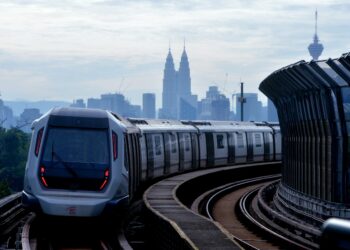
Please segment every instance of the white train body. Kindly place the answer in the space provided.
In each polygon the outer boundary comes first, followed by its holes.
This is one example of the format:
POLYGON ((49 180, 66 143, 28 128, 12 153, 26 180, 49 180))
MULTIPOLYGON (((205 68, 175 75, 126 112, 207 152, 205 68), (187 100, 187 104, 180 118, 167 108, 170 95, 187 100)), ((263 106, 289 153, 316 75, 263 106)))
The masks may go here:
POLYGON ((273 161, 281 159, 281 139, 278 125, 258 124, 247 122, 203 122, 130 119, 128 121, 108 111, 89 109, 61 108, 52 110, 33 123, 33 131, 25 173, 24 188, 22 196, 22 202, 25 207, 50 215, 67 216, 96 216, 114 211, 125 206, 141 190, 140 186, 158 178, 177 173, 202 168, 250 162, 273 161))

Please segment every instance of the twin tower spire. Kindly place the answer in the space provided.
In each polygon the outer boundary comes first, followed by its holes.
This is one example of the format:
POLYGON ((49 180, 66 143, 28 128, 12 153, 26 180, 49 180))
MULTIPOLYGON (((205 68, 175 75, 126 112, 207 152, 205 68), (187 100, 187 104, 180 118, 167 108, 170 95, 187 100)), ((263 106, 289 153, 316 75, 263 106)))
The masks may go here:
POLYGON ((184 44, 183 50, 180 62, 179 70, 176 72, 172 54, 170 46, 166 60, 164 71, 163 83, 162 106, 162 110, 161 115, 163 118, 174 119, 179 119, 179 114, 180 104, 181 100, 187 100, 191 95, 191 83, 190 70, 188 58, 186 50, 185 43, 184 44))

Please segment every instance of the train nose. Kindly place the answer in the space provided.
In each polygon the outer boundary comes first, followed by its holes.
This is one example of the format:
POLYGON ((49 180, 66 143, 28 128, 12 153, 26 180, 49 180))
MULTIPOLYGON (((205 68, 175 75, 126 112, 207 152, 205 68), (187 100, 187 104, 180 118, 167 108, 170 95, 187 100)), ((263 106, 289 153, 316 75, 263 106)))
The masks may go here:
POLYGON ((108 201, 107 199, 103 199, 87 197, 57 197, 39 196, 39 201, 44 213, 49 215, 68 216, 78 216, 82 217, 89 216, 97 216, 101 214, 105 207, 105 206, 108 201))

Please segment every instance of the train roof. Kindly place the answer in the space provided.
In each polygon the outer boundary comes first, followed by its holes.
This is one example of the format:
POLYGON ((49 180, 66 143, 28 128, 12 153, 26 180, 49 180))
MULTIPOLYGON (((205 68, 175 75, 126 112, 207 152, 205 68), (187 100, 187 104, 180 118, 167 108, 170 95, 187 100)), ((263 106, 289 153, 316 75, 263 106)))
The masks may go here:
POLYGON ((46 115, 50 116, 49 117, 49 124, 57 126, 79 127, 102 128, 109 128, 109 119, 116 119, 120 126, 124 128, 126 133, 140 133, 139 129, 124 118, 110 111, 99 109, 84 108, 68 107, 61 107, 59 108, 55 108, 49 111, 46 115))
POLYGON ((185 124, 191 124, 199 129, 199 131, 204 132, 214 132, 218 131, 223 132, 238 131, 242 130, 249 131, 269 131, 273 130, 267 125, 263 126, 261 125, 259 126, 252 122, 228 121, 181 121, 185 124))
POLYGON ((128 118, 129 122, 130 122, 141 129, 141 131, 148 132, 154 131, 159 132, 172 130, 179 131, 186 131, 190 132, 194 131, 205 132, 226 131, 224 132, 245 130, 256 131, 272 131, 271 127, 267 124, 256 124, 253 122, 227 121, 204 121, 198 120, 192 121, 188 120, 178 121, 180 120, 152 119, 146 119, 128 118))
POLYGON ((95 109, 80 108, 70 107, 61 107, 59 108, 54 108, 51 110, 49 115, 58 116, 80 117, 102 118, 108 118, 108 115, 106 111, 105 110, 95 109))
POLYGON ((183 124, 182 122, 177 120, 157 119, 144 119, 128 118, 129 121, 133 124, 141 129, 141 131, 148 132, 154 131, 159 132, 173 130, 178 131, 197 132, 197 130, 194 126, 190 125, 183 124))
POLYGON ((114 118, 118 120, 118 122, 119 122, 124 125, 127 133, 140 133, 140 129, 132 123, 127 119, 113 112, 109 112, 114 118))

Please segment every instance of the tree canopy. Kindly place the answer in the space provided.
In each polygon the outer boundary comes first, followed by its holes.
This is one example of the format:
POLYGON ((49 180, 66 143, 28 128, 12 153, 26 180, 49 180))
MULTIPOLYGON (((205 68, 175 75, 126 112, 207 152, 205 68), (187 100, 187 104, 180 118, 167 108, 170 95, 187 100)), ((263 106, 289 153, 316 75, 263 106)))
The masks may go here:
POLYGON ((25 133, 17 128, 12 128, 6 131, 4 128, 0 128, 0 197, 7 195, 11 192, 17 192, 23 189, 23 179, 30 139, 30 135, 25 133))

